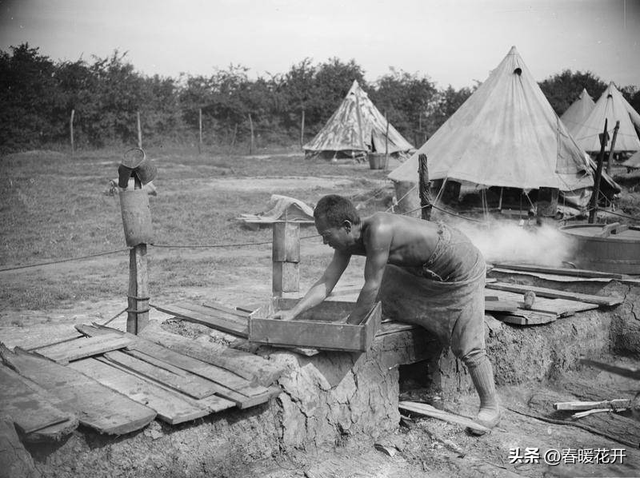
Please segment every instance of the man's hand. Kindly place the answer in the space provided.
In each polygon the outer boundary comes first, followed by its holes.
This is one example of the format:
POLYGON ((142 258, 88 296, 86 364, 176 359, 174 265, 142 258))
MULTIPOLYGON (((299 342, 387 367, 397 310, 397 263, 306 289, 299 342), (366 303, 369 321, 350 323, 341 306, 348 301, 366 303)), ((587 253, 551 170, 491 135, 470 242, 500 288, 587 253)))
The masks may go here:
POLYGON ((292 313, 292 310, 282 310, 274 313, 270 318, 283 320, 284 321, 289 321, 294 319, 296 315, 292 313))

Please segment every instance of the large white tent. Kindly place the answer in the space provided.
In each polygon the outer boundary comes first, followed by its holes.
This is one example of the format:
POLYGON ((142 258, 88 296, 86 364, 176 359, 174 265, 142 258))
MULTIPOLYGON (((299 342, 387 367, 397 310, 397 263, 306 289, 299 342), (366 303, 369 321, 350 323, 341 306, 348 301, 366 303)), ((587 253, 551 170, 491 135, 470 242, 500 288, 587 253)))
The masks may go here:
MULTIPOLYGON (((574 133, 575 140, 584 150, 590 153, 598 153, 601 149, 600 135, 603 133, 606 119, 608 136, 612 139, 615 126, 618 121, 619 125, 613 152, 634 152, 640 150, 640 139, 632 121, 632 117, 640 122, 638 114, 624 98, 612 81, 596 103, 592 111, 580 127, 574 133)), ((610 141, 607 145, 607 152, 610 148, 610 141)))
POLYGON ((560 117, 570 134, 574 134, 575 132, 583 123, 588 117, 595 106, 595 103, 585 88, 579 96, 560 117))
POLYGON ((418 182, 418 155, 425 154, 428 158, 429 177, 433 180, 452 180, 484 187, 496 186, 526 190, 545 188, 554 188, 563 191, 575 191, 593 186, 593 175, 585 153, 576 143, 556 114, 526 66, 516 48, 512 47, 506 56, 489 77, 416 153, 387 176, 392 180, 418 182))

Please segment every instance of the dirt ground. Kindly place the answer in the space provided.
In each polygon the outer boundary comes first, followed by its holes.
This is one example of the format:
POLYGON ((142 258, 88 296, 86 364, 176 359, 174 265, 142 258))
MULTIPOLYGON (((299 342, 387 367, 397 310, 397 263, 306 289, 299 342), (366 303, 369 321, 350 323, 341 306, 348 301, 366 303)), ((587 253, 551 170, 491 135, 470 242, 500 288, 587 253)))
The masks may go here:
MULTIPOLYGON (((575 426, 561 425, 526 416, 522 411, 522 403, 541 411, 544 405, 573 397, 570 391, 562 388, 563 377, 559 377, 556 383, 500 387, 499 395, 505 412, 501 423, 491 434, 481 437, 470 436, 459 426, 432 419, 409 417, 402 420, 396 433, 376 442, 360 437, 348 439, 337 448, 300 451, 249 464, 244 470, 222 471, 218 476, 281 478, 371 478, 511 476, 541 477, 546 476, 640 476, 640 454, 638 450, 575 426), (528 460, 515 460, 514 454, 529 448, 538 450, 593 449, 624 449, 626 456, 613 463, 584 464, 563 462, 556 466, 550 465, 530 454, 528 460)), ((268 299, 271 291, 270 246, 249 251, 228 249, 180 250, 179 257, 210 260, 237 255, 246 259, 246 266, 211 272, 225 277, 224 286, 178 287, 157 298, 151 290, 151 302, 170 302, 180 299, 201 299, 216 300, 230 305, 259 304, 268 299)), ((113 298, 77 303, 67 308, 31 311, 0 307, 0 335, 19 341, 20 333, 27 335, 31 329, 50 328, 52 335, 62 325, 95 321, 124 329, 127 284, 123 282, 121 290, 113 290, 113 298)), ((82 281, 98 271, 126 268, 127 258, 111 256, 1 273, 0 280, 29 287, 32 280, 82 281)), ((630 398, 638 388, 637 382, 601 372, 584 370, 569 378, 592 384, 597 390, 608 389, 612 398, 630 398)), ((441 397, 441 407, 470 417, 476 413, 477 397, 470 395, 441 397)), ((305 259, 330 260, 330 250, 318 240, 302 241, 303 269, 305 259)), ((338 286, 359 285, 362 281, 362 261, 355 259, 338 286)), ((301 272, 301 292, 310 286, 321 268, 314 266, 301 272)), ((414 400, 429 399, 420 389, 409 389, 402 390, 403 397, 414 400)), ((150 258, 176 255, 170 250, 150 249, 150 258)), ((170 317, 152 308, 151 320, 164 321, 170 317)), ((254 181, 251 186, 278 189, 279 184, 254 181)), ((242 180, 233 188, 249 187, 249 182, 242 180)), ((634 418, 628 414, 629 425, 638 427, 634 418)), ((301 187, 311 187, 306 181, 299 183, 301 187)), ((625 362, 631 366, 637 365, 633 360, 625 362)), ((304 229, 303 234, 316 232, 304 229)))

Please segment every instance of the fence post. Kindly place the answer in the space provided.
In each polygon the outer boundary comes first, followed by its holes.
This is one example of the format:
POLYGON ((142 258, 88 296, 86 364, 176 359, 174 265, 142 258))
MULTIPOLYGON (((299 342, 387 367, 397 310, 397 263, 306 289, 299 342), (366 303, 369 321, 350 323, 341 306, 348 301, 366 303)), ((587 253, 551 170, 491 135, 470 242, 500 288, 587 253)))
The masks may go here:
POLYGON ((69 127, 70 125, 70 137, 71 151, 73 155, 75 151, 74 138, 74 123, 75 109, 72 109, 70 117, 70 122, 69 127))
POLYGON ((202 136, 202 110, 203 109, 199 108, 199 139, 198 150, 200 155, 202 152, 203 137, 202 136))
POLYGON ((302 109, 301 121, 300 140, 300 147, 302 148, 304 145, 304 140, 305 120, 305 111, 306 110, 302 109))
POLYGON ((251 137, 250 140, 250 155, 253 155, 254 147, 254 131, 252 119, 251 114, 249 114, 248 117, 249 118, 250 130, 251 137))
POLYGON ((272 264, 273 264, 272 279, 272 292, 274 297, 280 297, 286 292, 299 292, 299 273, 300 251, 300 224, 286 221, 278 221, 273 223, 272 264))
POLYGON ((140 113, 141 112, 137 111, 137 123, 138 143, 138 148, 142 149, 142 137, 141 124, 140 113))

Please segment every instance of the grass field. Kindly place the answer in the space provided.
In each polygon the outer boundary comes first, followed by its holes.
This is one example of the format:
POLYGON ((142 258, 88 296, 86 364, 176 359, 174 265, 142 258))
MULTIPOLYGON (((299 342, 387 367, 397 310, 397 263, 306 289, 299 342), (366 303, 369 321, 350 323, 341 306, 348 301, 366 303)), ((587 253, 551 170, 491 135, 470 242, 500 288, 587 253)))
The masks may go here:
MULTIPOLYGON (((149 248, 149 284, 152 297, 205 297, 212 300, 221 290, 232 291, 239 301, 269 295, 271 284, 271 228, 252 229, 237 220, 241 213, 263 213, 272 194, 291 196, 313 206, 323 194, 337 193, 352 197, 364 215, 388 208, 394 190, 385 170, 373 170, 366 164, 347 161, 332 163, 321 160, 305 160, 300 152, 263 152, 259 155, 202 154, 186 149, 180 150, 151 150, 146 152, 158 167, 158 175, 154 182, 158 193, 150 201, 155 240, 149 248)), ((74 309, 78 303, 94 303, 108 299, 125 305, 128 280, 128 260, 118 196, 105 194, 125 151, 110 150, 69 154, 52 151, 34 151, 0 157, 1 176, 0 183, 0 286, 0 310, 24 311, 29 310, 74 309)), ((302 242, 301 289, 317 277, 332 254, 315 235, 315 227, 301 229, 302 242)), ((634 173, 618 178, 624 187, 619 211, 636 216, 640 213, 639 174, 634 173)), ((501 233, 500 238, 489 238, 487 247, 506 249, 514 245, 504 242, 507 234, 501 233)), ((361 270, 356 267, 346 279, 361 278, 361 270)))
MULTIPOLYGON (((270 288, 272 230, 266 226, 254 231, 236 219, 241 213, 263 213, 272 194, 291 196, 312 206, 324 194, 336 192, 355 198, 366 213, 384 209, 392 188, 383 170, 371 170, 367 164, 335 163, 305 160, 301 154, 286 153, 255 156, 217 156, 177 150, 159 150, 146 152, 159 168, 155 184, 158 193, 150 201, 156 247, 149 246, 149 276, 151 293, 157 295, 179 295, 193 288, 206 288, 213 294, 217 287, 258 282, 270 288)), ((128 280, 128 260, 118 196, 105 194, 110 180, 117 178, 117 167, 122 158, 123 151, 80 152, 72 155, 51 151, 33 151, 0 158, 3 173, 0 182, 0 220, 3 226, 0 232, 0 281, 2 285, 0 300, 4 308, 19 310, 45 310, 49 308, 73 308, 74 303, 120 297, 125 299, 128 280), (67 260, 109 252, 114 253, 82 260, 67 260), (56 261, 66 262, 30 267, 56 261)), ((327 247, 320 258, 311 255, 306 257, 304 278, 320 270, 331 253, 327 247)), ((303 227, 301 237, 316 235, 314 227, 303 227)), ((319 238, 303 240, 303 244, 320 245, 319 238)))

